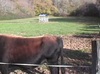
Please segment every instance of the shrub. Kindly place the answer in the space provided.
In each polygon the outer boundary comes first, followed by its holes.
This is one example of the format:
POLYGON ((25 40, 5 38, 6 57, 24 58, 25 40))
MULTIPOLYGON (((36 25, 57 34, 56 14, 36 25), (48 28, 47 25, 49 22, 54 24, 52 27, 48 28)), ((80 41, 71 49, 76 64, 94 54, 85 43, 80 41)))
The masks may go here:
POLYGON ((94 16, 99 16, 99 12, 95 4, 91 3, 87 4, 85 4, 81 6, 72 12, 70 15, 79 16, 91 16, 96 17, 94 16))
POLYGON ((34 4, 35 6, 35 15, 40 15, 38 14, 44 13, 52 15, 56 15, 54 14, 58 13, 58 9, 54 6, 52 0, 37 0, 37 2, 36 0, 34 4))

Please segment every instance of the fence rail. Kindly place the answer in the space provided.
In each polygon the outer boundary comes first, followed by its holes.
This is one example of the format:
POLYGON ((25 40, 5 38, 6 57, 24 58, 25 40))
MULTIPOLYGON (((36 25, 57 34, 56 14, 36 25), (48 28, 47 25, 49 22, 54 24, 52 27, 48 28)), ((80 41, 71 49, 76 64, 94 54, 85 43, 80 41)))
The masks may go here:
MULTIPOLYGON (((43 64, 49 67, 61 67, 65 68, 76 67, 81 67, 79 68, 84 67, 84 68, 87 67, 91 67, 89 66, 78 66, 66 65, 51 65, 43 64)), ((28 64, 16 63, 8 63, 0 62, 0 64, 4 65, 5 64, 11 65, 15 65, 28 66, 41 66, 41 64, 28 64)))
MULTIPOLYGON (((5 65, 9 65, 7 64, 11 65, 15 65, 20 66, 18 65, 25 66, 29 66, 42 67, 40 66, 44 65, 48 67, 57 67, 61 68, 61 67, 65 68, 65 74, 91 74, 90 71, 91 66, 79 66, 65 65, 47 65, 46 63, 44 64, 29 64, 15 63, 8 63, 0 62, 0 64, 5 65)), ((37 73, 42 74, 40 73, 39 72, 39 71, 35 69, 34 71, 37 73)), ((44 72, 43 74, 45 74, 44 72)))

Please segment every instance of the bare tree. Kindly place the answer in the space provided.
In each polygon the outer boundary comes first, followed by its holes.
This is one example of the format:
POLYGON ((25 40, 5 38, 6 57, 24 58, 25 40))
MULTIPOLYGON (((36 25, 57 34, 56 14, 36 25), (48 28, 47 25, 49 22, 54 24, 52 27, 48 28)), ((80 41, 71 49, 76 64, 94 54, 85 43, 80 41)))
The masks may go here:
POLYGON ((99 13, 99 17, 100 15, 100 0, 98 0, 96 2, 96 6, 97 6, 99 13))
MULTIPOLYGON (((74 11, 82 6, 86 4, 93 4, 91 3, 95 4, 96 2, 96 0, 53 0, 53 1, 55 5, 55 7, 56 5, 59 10, 60 15, 67 15, 74 11)), ((99 0, 99 1, 100 1, 100 0, 99 0)))
POLYGON ((34 15, 34 6, 33 8, 34 4, 33 6, 33 0, 0 0, 0 16, 7 16, 7 17, 11 15, 11 17, 15 17, 13 16, 17 17, 20 16, 18 17, 23 17, 30 16, 34 15))

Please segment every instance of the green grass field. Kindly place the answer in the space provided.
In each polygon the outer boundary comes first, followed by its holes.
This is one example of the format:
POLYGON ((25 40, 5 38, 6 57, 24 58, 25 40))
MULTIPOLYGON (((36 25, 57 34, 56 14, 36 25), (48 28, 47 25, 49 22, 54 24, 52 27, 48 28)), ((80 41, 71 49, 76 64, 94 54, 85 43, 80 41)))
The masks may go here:
POLYGON ((100 31, 100 27, 99 29, 98 25, 100 22, 99 23, 99 18, 82 17, 65 17, 67 18, 63 17, 64 18, 60 17, 50 17, 49 21, 51 22, 46 23, 38 22, 38 18, 36 17, 33 18, 27 18, 21 19, 5 20, 0 20, 0 34, 11 34, 25 36, 27 37, 32 36, 36 36, 48 34, 59 35, 66 35, 79 34, 83 34, 88 33, 86 34, 90 33, 88 34, 93 33, 98 33, 100 31))

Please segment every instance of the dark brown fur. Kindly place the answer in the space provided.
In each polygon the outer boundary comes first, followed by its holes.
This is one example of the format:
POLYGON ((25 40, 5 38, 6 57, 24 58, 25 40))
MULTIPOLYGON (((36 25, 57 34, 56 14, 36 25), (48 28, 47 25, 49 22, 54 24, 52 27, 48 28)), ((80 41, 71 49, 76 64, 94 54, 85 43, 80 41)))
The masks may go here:
MULTIPOLYGON (((44 36, 33 38, 18 37, 14 36, 0 35, 0 62, 15 63, 25 63, 38 64, 45 59, 47 60, 49 64, 58 64, 58 59, 60 55, 61 50, 63 47, 62 39, 58 37, 54 36, 44 36)), ((8 74, 7 68, 8 70, 9 65, 0 65, 1 69, 1 72, 4 74, 8 74)), ((52 68, 51 71, 52 74, 58 74, 58 68, 52 68)), ((22 68, 27 69, 27 70, 32 68, 30 67, 22 66, 22 68)))

